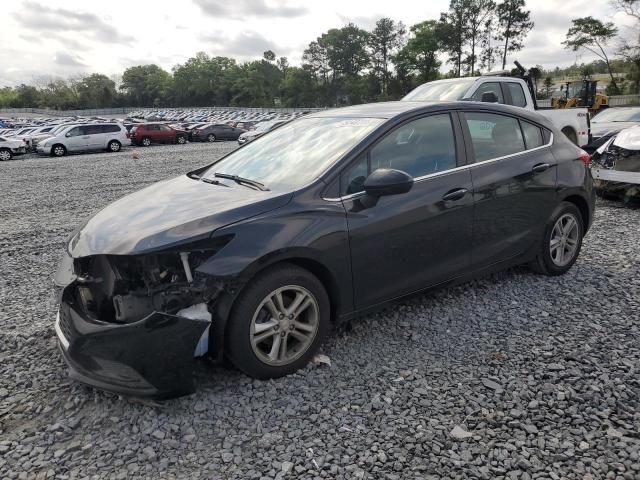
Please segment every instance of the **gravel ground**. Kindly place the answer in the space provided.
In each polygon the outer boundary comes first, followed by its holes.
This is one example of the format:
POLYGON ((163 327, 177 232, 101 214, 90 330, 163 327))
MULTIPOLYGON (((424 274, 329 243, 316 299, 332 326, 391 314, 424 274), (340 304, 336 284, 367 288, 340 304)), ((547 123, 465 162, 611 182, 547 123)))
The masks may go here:
POLYGON ((131 152, 72 156, 61 159, 37 158, 0 164, 0 272, 0 478, 193 478, 258 479, 262 478, 499 479, 640 479, 640 264, 640 211, 601 202, 577 265, 563 278, 545 278, 520 268, 443 291, 415 296, 352 323, 351 327, 332 334, 323 348, 332 365, 312 365, 297 374, 274 381, 254 381, 233 370, 200 361, 197 366, 199 388, 196 394, 158 404, 100 392, 70 381, 55 344, 53 326, 55 307, 49 287, 65 238, 86 215, 128 192, 203 164, 234 147, 233 143, 139 148, 140 160, 131 160, 131 152))

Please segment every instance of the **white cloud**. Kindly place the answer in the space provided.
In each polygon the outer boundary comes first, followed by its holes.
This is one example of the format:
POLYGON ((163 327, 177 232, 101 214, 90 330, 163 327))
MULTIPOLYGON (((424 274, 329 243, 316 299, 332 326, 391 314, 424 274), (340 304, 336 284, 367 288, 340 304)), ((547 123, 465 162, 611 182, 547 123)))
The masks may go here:
MULTIPOLYGON (((128 0, 111 0, 107 2, 88 2, 84 0, 57 0, 54 5, 43 0, 19 0, 3 3, 3 26, 0 30, 0 86, 28 82, 35 76, 45 75, 66 77, 83 72, 99 72, 108 75, 119 74, 130 65, 156 63, 168 70, 200 51, 213 55, 230 55, 242 60, 260 58, 264 50, 271 49, 279 56, 288 56, 292 64, 299 64, 305 47, 328 29, 342 26, 350 21, 369 29, 380 16, 388 16, 409 26, 424 20, 438 18, 440 13, 448 8, 449 0, 418 2, 414 0, 354 0, 347 2, 343 0, 195 0, 180 2, 155 0, 151 9, 149 2, 132 2, 128 0)), ((563 49, 561 44, 572 16, 592 15, 605 20, 612 20, 622 27, 626 20, 622 14, 614 15, 607 0, 565 0, 559 10, 557 0, 529 0, 527 4, 537 25, 525 40, 525 49, 513 56, 526 66, 538 64, 548 68, 573 64, 577 54, 563 49)), ((584 55, 578 61, 589 61, 592 57, 584 55)))

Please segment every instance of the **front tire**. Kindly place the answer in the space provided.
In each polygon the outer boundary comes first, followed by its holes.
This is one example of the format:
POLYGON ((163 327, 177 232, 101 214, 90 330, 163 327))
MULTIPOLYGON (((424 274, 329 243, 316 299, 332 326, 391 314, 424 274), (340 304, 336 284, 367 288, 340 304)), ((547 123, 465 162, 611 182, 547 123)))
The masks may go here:
POLYGON ((181 145, 186 143, 186 138, 183 136, 181 135, 177 137, 177 144, 181 144, 181 145))
POLYGON ((12 159, 13 157, 11 150, 6 148, 2 148, 4 149, 0 149, 0 161, 8 161, 12 159))
POLYGON ((207 137, 207 141, 211 143, 215 142, 216 140, 216 138, 214 134, 209 134, 207 137))
POLYGON ((147 147, 151 145, 151 139, 148 137, 144 137, 143 139, 142 137, 141 144, 142 146, 147 147))
POLYGON ((531 263, 531 267, 535 272, 549 276, 562 275, 570 269, 578 258, 581 248, 584 231, 584 225, 579 209, 571 202, 561 202, 552 215, 546 226, 542 244, 535 260, 531 263))
POLYGON ((227 341, 227 356, 236 367, 251 377, 261 379, 278 378, 292 373, 306 365, 319 348, 329 329, 330 321, 330 302, 324 286, 316 277, 306 270, 293 265, 283 264, 272 268, 258 276, 248 284, 236 301, 230 313, 226 335, 227 341))
POLYGON ((110 141, 107 147, 107 150, 110 152, 115 152, 113 153, 120 151, 121 147, 121 143, 115 140, 111 140, 113 141, 110 141))
POLYGON ((55 156, 56 157, 60 157, 64 156, 67 152, 66 148, 63 145, 59 144, 55 144, 51 149, 51 155, 55 156))

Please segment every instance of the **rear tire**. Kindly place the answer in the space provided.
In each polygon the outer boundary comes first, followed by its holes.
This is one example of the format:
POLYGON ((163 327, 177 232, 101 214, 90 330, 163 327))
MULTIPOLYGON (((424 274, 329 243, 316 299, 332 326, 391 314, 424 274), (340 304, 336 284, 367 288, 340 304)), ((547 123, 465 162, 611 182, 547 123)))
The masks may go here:
POLYGON ((2 148, 1 150, 0 148, 0 161, 7 161, 12 159, 13 157, 11 150, 6 148, 2 148))
POLYGON ((209 134, 207 137, 207 141, 212 143, 216 141, 216 138, 214 134, 209 134))
POLYGON ((151 145, 151 139, 148 137, 144 137, 143 139, 142 137, 141 144, 142 146, 147 147, 151 145))
POLYGON ((120 151, 121 147, 121 143, 115 140, 113 140, 108 143, 107 150, 110 152, 115 152, 113 153, 120 151))
POLYGON ((555 276, 564 274, 573 266, 579 255, 581 248, 584 232, 584 226, 580 211, 572 202, 561 202, 552 215, 545 228, 544 236, 537 255, 530 265, 531 269, 537 273, 549 276, 555 276))
POLYGON ((278 378, 292 373, 306 365, 319 348, 329 330, 330 322, 330 302, 325 289, 321 282, 307 270, 288 264, 282 264, 274 267, 260 274, 247 285, 235 302, 228 319, 226 334, 227 356, 236 367, 251 377, 261 379, 278 378))
POLYGON ((186 139, 183 135, 179 135, 181 136, 178 136, 176 142, 178 143, 176 144, 181 144, 181 145, 186 143, 186 139))
POLYGON ((67 154, 66 146, 65 148, 64 145, 60 144, 56 144, 52 146, 51 151, 51 155, 57 157, 61 157, 67 154))

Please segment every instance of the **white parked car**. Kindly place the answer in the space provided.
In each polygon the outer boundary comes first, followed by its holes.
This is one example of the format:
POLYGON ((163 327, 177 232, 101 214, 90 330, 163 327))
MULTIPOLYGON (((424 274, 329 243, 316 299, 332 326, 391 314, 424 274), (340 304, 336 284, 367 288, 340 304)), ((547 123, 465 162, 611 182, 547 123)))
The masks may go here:
POLYGON ((127 130, 122 124, 114 123, 106 123, 102 124, 93 124, 70 126, 61 130, 54 136, 45 139, 39 142, 37 146, 37 152, 43 154, 47 154, 55 156, 62 156, 70 152, 105 150, 111 152, 118 152, 123 145, 130 145, 130 140, 127 136, 127 130))
POLYGON ((14 155, 20 155, 26 153, 26 146, 24 141, 20 139, 13 139, 0 136, 0 161, 4 161, 11 160, 14 155))

